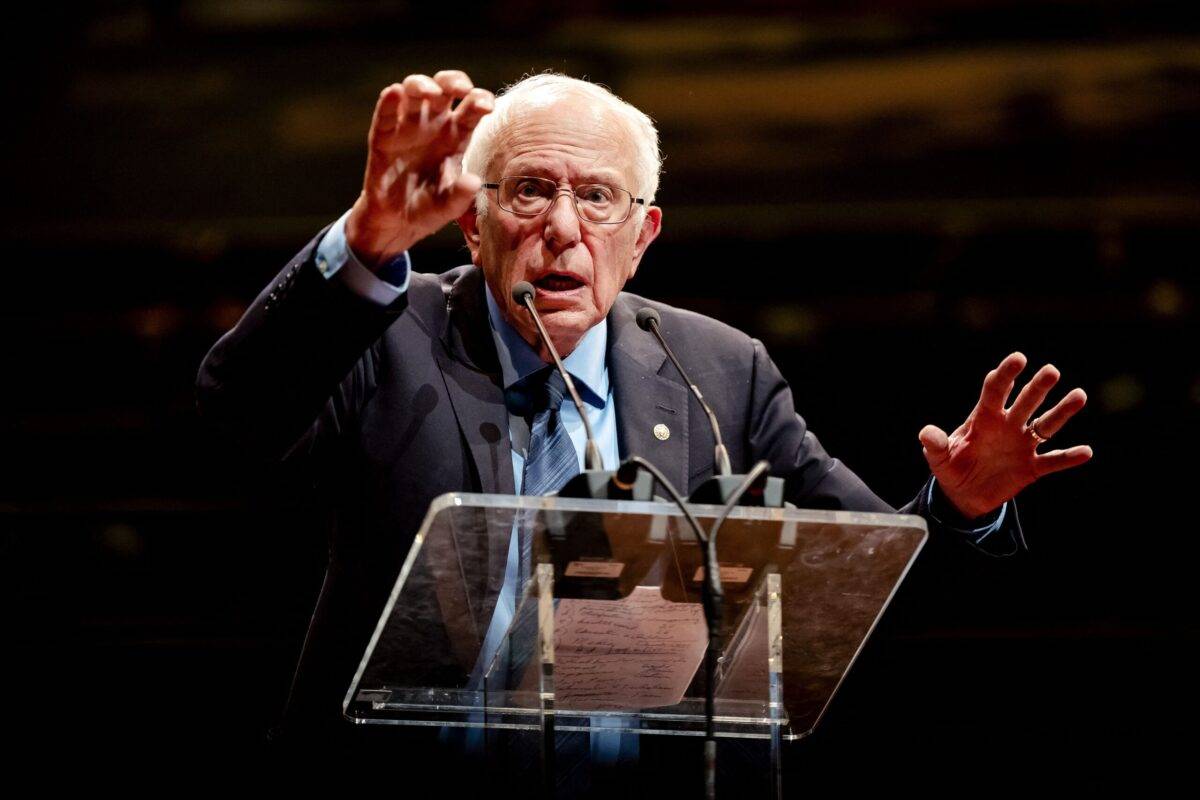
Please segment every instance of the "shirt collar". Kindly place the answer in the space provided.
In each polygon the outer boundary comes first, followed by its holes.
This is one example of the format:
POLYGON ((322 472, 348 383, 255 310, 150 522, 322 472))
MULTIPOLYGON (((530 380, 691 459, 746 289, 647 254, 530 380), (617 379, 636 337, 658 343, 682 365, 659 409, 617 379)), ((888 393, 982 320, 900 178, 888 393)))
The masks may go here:
MULTIPOLYGON (((609 381, 606 361, 607 343, 607 322, 606 318, 588 330, 570 355, 563 359, 564 365, 576 384, 584 401, 598 408, 605 405, 609 388, 609 381)), ((495 342, 505 390, 546 366, 536 352, 503 317, 486 281, 485 290, 490 324, 495 342)))

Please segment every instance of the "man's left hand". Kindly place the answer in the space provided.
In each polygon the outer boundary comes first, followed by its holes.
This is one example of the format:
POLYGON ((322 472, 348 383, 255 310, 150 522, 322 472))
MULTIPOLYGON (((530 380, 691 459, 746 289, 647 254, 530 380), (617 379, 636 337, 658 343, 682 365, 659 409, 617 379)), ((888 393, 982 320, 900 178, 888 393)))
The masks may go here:
POLYGON ((973 519, 994 510, 1042 476, 1080 465, 1092 458, 1092 448, 1083 445, 1039 454, 1038 447, 1057 433, 1069 419, 1086 404, 1086 393, 1080 388, 1071 389, 1049 412, 1033 417, 1059 379, 1059 371, 1050 364, 1044 365, 1021 390, 1010 407, 1004 408, 1017 378, 1026 365, 1026 357, 1020 353, 1013 353, 985 378, 979 401, 964 423, 948 436, 941 428, 926 425, 919 434, 925 456, 943 494, 965 517, 973 519))

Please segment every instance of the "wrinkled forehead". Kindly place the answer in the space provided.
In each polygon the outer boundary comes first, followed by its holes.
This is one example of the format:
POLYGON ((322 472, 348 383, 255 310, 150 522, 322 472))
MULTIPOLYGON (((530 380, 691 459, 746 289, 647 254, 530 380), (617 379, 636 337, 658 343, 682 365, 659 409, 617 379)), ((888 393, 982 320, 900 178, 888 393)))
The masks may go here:
POLYGON ((493 158, 487 170, 491 179, 517 174, 554 177, 568 180, 583 179, 610 182, 623 186, 631 185, 633 178, 634 148, 632 134, 625 120, 603 103, 584 96, 541 93, 535 96, 523 98, 519 107, 512 109, 505 124, 497 130, 493 158))

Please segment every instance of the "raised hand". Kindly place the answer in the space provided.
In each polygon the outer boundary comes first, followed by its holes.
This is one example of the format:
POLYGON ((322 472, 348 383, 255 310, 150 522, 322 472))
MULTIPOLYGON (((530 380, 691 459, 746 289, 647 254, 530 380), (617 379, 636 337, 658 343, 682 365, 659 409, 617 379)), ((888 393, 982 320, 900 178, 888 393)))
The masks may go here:
POLYGON ((1044 365, 1021 390, 1007 410, 1005 404, 1027 359, 1020 353, 1013 353, 1004 359, 985 379, 979 401, 964 423, 949 436, 937 426, 927 425, 918 433, 925 457, 943 493, 965 517, 974 518, 993 510, 1044 475, 1080 465, 1092 458, 1092 448, 1083 445, 1041 453, 1037 452, 1038 447, 1057 433, 1069 419, 1086 404, 1086 393, 1080 388, 1071 389, 1049 412, 1033 417, 1059 379, 1058 370, 1050 364, 1044 365))
POLYGON ((370 267, 379 266, 464 213, 481 187, 481 178, 461 171, 461 156, 478 121, 493 109, 494 97, 489 91, 474 88, 468 76, 460 71, 442 71, 432 76, 410 75, 401 83, 390 85, 379 94, 368 139, 369 148, 363 188, 346 221, 347 242, 357 257, 370 267))

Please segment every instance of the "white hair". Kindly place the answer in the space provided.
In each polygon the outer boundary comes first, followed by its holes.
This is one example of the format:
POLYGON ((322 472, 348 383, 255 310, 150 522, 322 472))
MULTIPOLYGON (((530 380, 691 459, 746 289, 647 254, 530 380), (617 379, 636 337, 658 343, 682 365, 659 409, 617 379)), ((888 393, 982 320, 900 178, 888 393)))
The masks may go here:
MULTIPOLYGON (((483 117, 474 131, 463 156, 463 169, 485 178, 496 154, 497 137, 517 116, 533 107, 549 105, 565 97, 580 96, 591 100, 607 110, 626 127, 634 146, 633 175, 634 187, 629 187, 636 197, 644 198, 646 206, 650 205, 657 192, 662 161, 657 130, 651 118, 601 85, 555 73, 544 73, 527 77, 508 87, 497 97, 493 112, 483 117)), ((477 213, 484 215, 487 209, 487 195, 481 191, 476 200, 477 213)))

